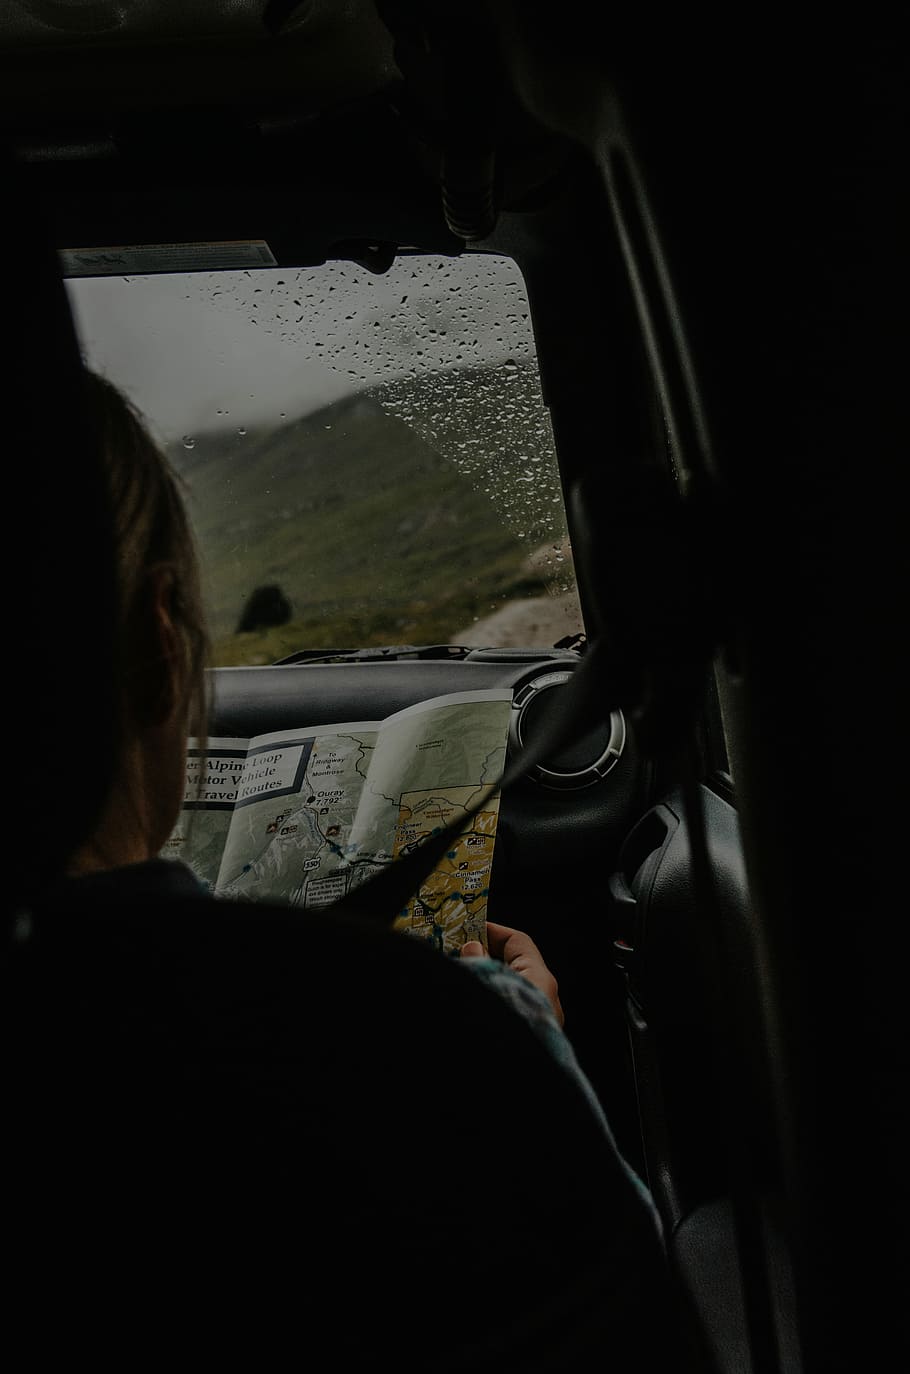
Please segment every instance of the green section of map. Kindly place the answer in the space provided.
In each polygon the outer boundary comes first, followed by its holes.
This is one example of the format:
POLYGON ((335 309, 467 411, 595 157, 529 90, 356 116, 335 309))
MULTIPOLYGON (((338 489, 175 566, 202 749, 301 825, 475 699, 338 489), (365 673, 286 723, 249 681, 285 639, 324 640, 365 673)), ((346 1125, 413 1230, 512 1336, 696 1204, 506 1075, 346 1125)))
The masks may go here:
POLYGON ((259 900, 311 907, 327 905, 345 894, 356 866, 370 863, 373 856, 359 854, 351 842, 351 833, 378 734, 375 723, 364 728, 339 726, 336 733, 322 733, 314 741, 301 791, 295 796, 268 797, 237 809, 225 849, 216 894, 229 898, 259 900))
POLYGON ((208 891, 213 892, 216 886, 221 860, 232 815, 231 811, 198 809, 183 811, 173 832, 162 853, 162 857, 182 859, 192 870, 208 891))

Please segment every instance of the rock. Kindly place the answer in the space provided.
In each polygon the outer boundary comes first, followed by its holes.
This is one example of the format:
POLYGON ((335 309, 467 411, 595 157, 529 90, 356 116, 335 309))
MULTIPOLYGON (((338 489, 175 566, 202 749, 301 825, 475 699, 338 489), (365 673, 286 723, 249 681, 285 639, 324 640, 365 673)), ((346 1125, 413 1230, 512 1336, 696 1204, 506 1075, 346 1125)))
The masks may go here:
POLYGON ((286 624, 291 618, 292 609, 290 603, 276 584, 257 588, 248 599, 236 628, 236 633, 247 633, 286 624))

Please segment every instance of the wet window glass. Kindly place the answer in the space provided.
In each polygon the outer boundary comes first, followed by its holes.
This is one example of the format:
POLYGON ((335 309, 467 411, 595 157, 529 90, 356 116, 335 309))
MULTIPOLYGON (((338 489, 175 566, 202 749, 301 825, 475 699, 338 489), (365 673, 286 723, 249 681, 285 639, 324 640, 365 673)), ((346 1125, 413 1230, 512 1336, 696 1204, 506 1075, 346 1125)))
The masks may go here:
POLYGON ((310 268, 69 279, 68 288, 86 361, 122 388, 139 407, 185 479, 202 558, 216 664, 269 664, 302 650, 438 644, 550 647, 582 631, 551 427, 541 396, 527 297, 520 273, 510 258, 467 253, 455 259, 403 255, 382 275, 346 261, 310 268))

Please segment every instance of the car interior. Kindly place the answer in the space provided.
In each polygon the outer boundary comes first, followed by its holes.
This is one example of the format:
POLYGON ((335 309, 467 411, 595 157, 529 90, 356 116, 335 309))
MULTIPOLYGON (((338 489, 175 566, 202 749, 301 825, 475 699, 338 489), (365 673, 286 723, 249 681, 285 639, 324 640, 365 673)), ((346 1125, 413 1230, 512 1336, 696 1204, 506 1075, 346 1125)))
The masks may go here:
MULTIPOLYGON (((109 748, 110 700, 80 680, 80 661, 109 651, 99 493, 71 376, 74 343, 146 410, 187 483, 214 625, 209 736, 230 737, 385 717, 446 694, 505 688, 512 713, 488 901, 489 919, 528 931, 558 977, 568 1034, 626 1160, 650 1188, 664 1228, 667 1272, 708 1372, 784 1374, 903 1365, 907 1263, 906 1000, 900 951, 906 698, 902 667, 904 511, 897 489, 903 435, 897 191, 906 166, 897 35, 830 15, 809 33, 766 13, 737 17, 607 6, 401 0, 15 0, 0 7, 5 246, 9 285, 7 586, 14 595, 9 726, 30 738, 59 723, 67 783, 49 781, 50 757, 17 792, 10 919, 29 901, 29 872, 61 855, 99 799, 78 786, 78 753, 109 748), (68 559, 99 584, 92 607, 66 602, 68 559)), ((420 886, 439 850, 428 846, 358 896, 380 925, 420 886)), ((625 1369, 593 1340, 580 1367, 625 1369)))

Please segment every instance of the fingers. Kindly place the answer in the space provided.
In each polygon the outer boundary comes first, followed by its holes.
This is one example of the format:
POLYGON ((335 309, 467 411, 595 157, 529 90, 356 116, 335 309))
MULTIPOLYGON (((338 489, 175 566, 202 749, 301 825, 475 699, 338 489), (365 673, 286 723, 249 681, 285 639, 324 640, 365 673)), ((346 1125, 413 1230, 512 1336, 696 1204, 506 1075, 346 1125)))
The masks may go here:
POLYGON ((511 965, 518 959, 538 959, 543 964, 541 952, 532 939, 523 931, 487 921, 487 930, 488 944, 491 955, 511 965))
POLYGON ((564 1025, 564 1014, 559 997, 557 980, 546 964, 540 951, 533 940, 525 932, 488 921, 486 927, 490 954, 535 985, 547 996, 559 1025, 564 1025))
POLYGON ((461 957, 492 957, 514 966, 517 961, 524 961, 526 965, 535 959, 543 962, 539 950, 532 940, 523 931, 487 922, 488 950, 477 940, 466 941, 461 948, 461 957))
POLYGON ((465 958, 478 958, 486 956, 486 952, 481 942, 476 940, 466 942, 461 948, 460 957, 465 958))

